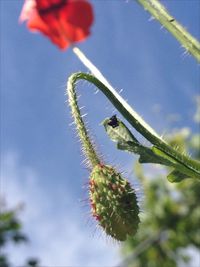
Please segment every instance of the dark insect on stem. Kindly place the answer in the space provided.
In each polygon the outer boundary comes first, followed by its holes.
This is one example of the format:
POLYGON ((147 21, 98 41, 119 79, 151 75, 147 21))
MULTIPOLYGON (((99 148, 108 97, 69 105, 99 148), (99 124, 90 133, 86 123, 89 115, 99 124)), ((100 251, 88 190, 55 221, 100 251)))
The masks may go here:
POLYGON ((113 115, 109 120, 108 125, 112 126, 112 128, 115 128, 119 126, 118 120, 116 116, 117 115, 113 115))

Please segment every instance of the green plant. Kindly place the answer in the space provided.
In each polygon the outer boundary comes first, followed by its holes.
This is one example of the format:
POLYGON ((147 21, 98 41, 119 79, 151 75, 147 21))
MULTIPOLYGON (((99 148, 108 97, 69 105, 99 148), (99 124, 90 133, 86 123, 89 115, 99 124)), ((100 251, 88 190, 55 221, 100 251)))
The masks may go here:
MULTIPOLYGON (((0 216, 0 267, 8 267, 12 266, 10 262, 10 256, 5 253, 4 251, 8 243, 12 243, 16 245, 18 245, 22 243, 27 243, 28 239, 26 235, 22 232, 22 225, 19 218, 18 214, 19 210, 19 206, 14 209, 8 209, 2 199, 0 201, 0 211, 1 209, 0 216)), ((29 258, 24 266, 29 267, 34 267, 38 266, 38 260, 35 258, 29 258)))
MULTIPOLYGON (((199 162, 180 152, 175 148, 170 145, 157 134, 127 103, 114 89, 109 88, 94 76, 86 73, 75 73, 68 80, 67 92, 69 96, 69 102, 72 109, 72 113, 75 114, 74 109, 75 104, 78 106, 75 89, 77 81, 81 79, 88 81, 98 87, 130 124, 145 138, 154 146, 148 147, 144 146, 138 142, 138 141, 128 129, 123 122, 116 118, 117 125, 114 127, 109 124, 110 119, 106 119, 103 123, 106 130, 112 140, 117 141, 118 147, 120 149, 139 154, 141 163, 158 163, 167 166, 172 167, 173 171, 168 176, 168 180, 172 182, 177 182, 187 178, 191 178, 200 179, 200 164, 199 162)), ((84 150, 90 153, 90 149, 88 147, 88 138, 82 142, 83 144, 84 150)), ((83 122, 79 114, 80 119, 75 121, 78 129, 80 128, 79 124, 83 122)), ((91 160, 98 162, 98 161, 94 155, 91 160)), ((82 132, 80 136, 82 139, 82 132)))
MULTIPOLYGON (((97 220, 99 224, 105 231, 109 235, 119 241, 123 241, 127 239, 127 236, 132 235, 137 231, 139 220, 138 214, 139 210, 137 202, 137 198, 134 190, 126 179, 112 167, 104 164, 97 153, 92 141, 91 140, 87 129, 82 118, 77 100, 77 95, 75 89, 76 80, 78 73, 75 77, 74 74, 69 81, 68 86, 68 100, 76 126, 82 145, 83 152, 88 160, 88 163, 91 171, 90 176, 89 188, 92 213, 93 217, 97 220)), ((81 77, 85 74, 80 73, 81 77)), ((93 76, 88 76, 93 78, 93 76)))
POLYGON ((192 54, 199 63, 200 61, 200 44, 197 39, 192 36, 174 17, 170 14, 162 3, 158 0, 137 0, 138 3, 143 6, 146 11, 147 11, 157 20, 177 39, 186 50, 188 52, 192 54))
MULTIPOLYGON (((172 184, 168 183, 165 178, 165 173, 168 171, 165 167, 159 175, 155 169, 155 174, 150 174, 137 163, 135 166, 135 173, 143 187, 144 193, 144 200, 142 206, 143 213, 141 216, 140 231, 133 237, 127 240, 122 247, 122 254, 124 259, 120 266, 138 267, 142 266, 153 267, 175 267, 180 266, 183 261, 189 266, 198 266, 198 263, 191 265, 188 248, 195 248, 198 255, 200 248, 200 232, 199 228, 200 214, 199 210, 200 196, 199 197, 200 184, 197 180, 187 179, 180 183, 172 184)), ((181 148, 191 152, 198 159, 200 159, 199 155, 200 147, 200 134, 193 134, 190 132, 189 136, 184 135, 184 131, 181 130, 169 136, 169 143, 177 144, 181 148)))
MULTIPOLYGON (((113 116, 104 120, 103 124, 108 135, 112 141, 117 142, 117 148, 125 151, 139 155, 139 163, 148 163, 159 164, 167 167, 169 174, 167 174, 168 181, 173 182, 180 182, 188 178, 192 178, 194 183, 199 182, 200 176, 200 162, 190 157, 185 151, 180 151, 175 145, 169 143, 160 136, 140 117, 116 91, 109 83, 101 73, 85 56, 81 51, 74 47, 74 51, 85 65, 89 68, 93 75, 84 73, 76 73, 71 75, 68 80, 67 91, 69 97, 69 101, 81 141, 83 148, 93 167, 97 166, 100 162, 94 150, 87 131, 84 126, 78 106, 75 88, 78 80, 85 80, 94 85, 105 95, 126 120, 130 123, 133 128, 141 134, 144 138, 150 142, 151 146, 145 146, 139 142, 126 126, 124 122, 113 116), (76 112, 79 118, 76 118, 76 112)), ((162 4, 157 0, 137 0, 141 5, 170 32, 174 35, 174 36, 185 48, 189 52, 199 61, 200 59, 200 43, 188 32, 185 29, 175 18, 171 16, 162 4)), ((107 229, 105 229, 107 233, 116 238, 117 236, 107 229)), ((94 215, 98 217, 99 215, 96 211, 96 202, 94 215)), ((92 196, 92 205, 94 205, 94 199, 92 196)), ((108 211, 107 216, 111 214, 111 211, 108 211)), ((111 223, 114 217, 110 219, 110 224, 111 223)), ((104 223, 100 222, 100 223, 103 227, 104 223)))
MULTIPOLYGON (((112 141, 117 142, 117 148, 131 153, 138 154, 140 163, 144 163, 159 164, 167 167, 169 172, 166 176, 170 182, 180 182, 190 177, 194 183, 200 179, 200 162, 181 151, 158 135, 155 130, 142 119, 114 89, 92 62, 82 53, 80 49, 74 46, 75 43, 84 40, 90 33, 90 28, 93 22, 93 10, 91 4, 87 1, 73 1, 62 0, 49 1, 33 0, 30 2, 27 0, 24 5, 20 18, 21 21, 27 21, 28 28, 32 31, 39 31, 48 37, 55 44, 61 49, 71 46, 73 51, 92 74, 80 73, 72 74, 68 81, 67 91, 72 112, 85 155, 88 159, 92 175, 90 178, 90 195, 92 207, 92 212, 106 232, 113 237, 119 240, 125 240, 127 236, 134 233, 139 221, 138 216, 137 200, 134 192, 126 181, 115 169, 104 164, 96 152, 93 143, 90 139, 88 131, 85 126, 81 115, 77 100, 76 91, 76 82, 79 80, 85 80, 98 87, 133 128, 151 143, 148 147, 139 142, 127 127, 125 123, 114 116, 104 119, 103 124, 108 135, 112 141), (133 215, 131 209, 124 208, 122 199, 125 197, 119 191, 115 192, 110 190, 107 183, 111 178, 113 185, 119 184, 126 189, 125 196, 126 201, 128 193, 132 196, 134 211, 133 215), (122 227, 120 223, 112 224, 116 217, 127 227, 122 227), (104 191, 108 194, 112 203, 111 207, 109 206, 104 191), (132 214, 133 219, 131 228, 128 213, 132 214), (102 213, 106 221, 110 215, 110 223, 102 221, 102 213), (104 172, 96 174, 100 167, 104 172), (123 215, 125 220, 120 220, 123 215), (114 197, 118 200, 113 202, 114 197), (99 203, 100 198, 104 199, 99 203), (109 173, 112 169, 113 174, 109 173), (98 195, 97 199, 94 194, 98 195), (93 185, 96 184, 98 188, 93 185)), ((200 44, 166 9, 159 0, 136 0, 141 5, 172 34, 191 55, 198 61, 200 61, 200 44)))

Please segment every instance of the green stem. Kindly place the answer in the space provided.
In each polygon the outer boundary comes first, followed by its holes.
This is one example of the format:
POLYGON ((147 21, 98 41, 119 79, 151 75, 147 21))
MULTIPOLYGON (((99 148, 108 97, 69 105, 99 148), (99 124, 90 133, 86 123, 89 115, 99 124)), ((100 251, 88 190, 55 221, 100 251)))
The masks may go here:
POLYGON ((68 92, 68 101, 71 108, 72 114, 78 133, 79 136, 82 144, 83 151, 89 161, 91 167, 95 167, 98 164, 100 164, 100 158, 99 158, 92 142, 89 136, 89 134, 86 127, 85 126, 78 104, 76 91, 74 90, 74 86, 70 86, 70 84, 69 83, 67 94, 68 92))
POLYGON ((145 10, 146 10, 156 19, 178 40, 185 49, 195 57, 198 62, 200 62, 200 45, 199 41, 190 34, 173 16, 171 16, 164 6, 158 1, 160 0, 137 0, 137 2, 143 6, 145 10))
MULTIPOLYGON (((104 94, 118 110, 131 125, 142 135, 157 148, 161 150, 165 154, 173 159, 180 164, 181 164, 183 172, 184 173, 192 177, 200 178, 200 163, 187 157, 187 156, 183 155, 169 145, 143 120, 141 118, 128 104, 113 88, 109 88, 102 83, 102 82, 92 75, 84 73, 79 72, 71 75, 68 80, 67 90, 69 95, 75 94, 75 90, 76 82, 81 79, 85 80, 93 84, 101 90, 104 94)), ((74 100, 71 97, 70 102, 74 100)), ((74 104, 71 105, 73 109, 74 104)))

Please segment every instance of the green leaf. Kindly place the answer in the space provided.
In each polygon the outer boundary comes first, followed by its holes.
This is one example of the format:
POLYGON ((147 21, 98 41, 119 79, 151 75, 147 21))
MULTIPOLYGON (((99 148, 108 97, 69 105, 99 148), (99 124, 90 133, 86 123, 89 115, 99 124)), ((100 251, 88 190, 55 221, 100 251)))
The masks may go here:
POLYGON ((158 148, 157 146, 147 147, 141 144, 134 136, 122 121, 120 120, 115 115, 110 118, 105 119, 102 124, 103 124, 108 135, 112 141, 117 142, 117 148, 121 150, 127 151, 139 155, 139 163, 151 163, 164 165, 172 168, 175 170, 168 176, 168 180, 172 182, 177 182, 189 177, 195 177, 194 172, 187 167, 186 162, 185 165, 174 157, 174 156, 158 148))
POLYGON ((189 176, 176 170, 173 170, 167 177, 168 180, 173 183, 175 182, 179 182, 183 180, 183 179, 190 178, 189 176))
POLYGON ((161 157, 167 161, 168 161, 169 164, 167 165, 166 163, 166 165, 174 168, 176 172, 173 173, 173 172, 169 175, 168 180, 173 182, 177 182, 183 180, 183 179, 191 177, 196 178, 198 177, 192 170, 188 169, 187 165, 186 164, 188 162, 185 162, 185 165, 181 162, 180 162, 171 156, 166 154, 165 152, 161 150, 154 146, 152 148, 153 151, 156 155, 161 157), (178 178, 175 178, 175 174, 176 174, 178 178))
POLYGON ((134 136, 122 121, 117 118, 116 115, 115 115, 110 118, 106 118, 102 123, 103 124, 108 135, 112 141, 117 142, 117 147, 118 149, 126 151, 140 155, 139 162, 142 163, 152 163, 161 164, 169 166, 171 166, 169 159, 161 156, 155 153, 154 153, 153 149, 142 145, 134 136))
POLYGON ((146 147, 140 144, 136 144, 132 142, 125 142, 127 143, 118 142, 117 144, 117 148, 121 150, 127 151, 133 153, 140 155, 139 160, 140 163, 148 163, 163 164, 168 166, 169 164, 167 160, 163 159, 163 158, 158 156, 153 152, 151 148, 146 147))
POLYGON ((169 156, 164 152, 157 148, 158 147, 153 146, 152 149, 154 153, 158 156, 163 158, 164 159, 169 162, 169 165, 167 166, 174 166, 178 163, 175 159, 170 156, 169 156))

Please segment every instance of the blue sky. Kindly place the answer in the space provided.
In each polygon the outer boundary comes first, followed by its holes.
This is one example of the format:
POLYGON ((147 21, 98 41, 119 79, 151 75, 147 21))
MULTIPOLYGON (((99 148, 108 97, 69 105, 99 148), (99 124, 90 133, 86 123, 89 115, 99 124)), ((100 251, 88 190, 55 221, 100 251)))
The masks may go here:
MULTIPOLYGON (((25 208, 21 213, 24 229, 31 241, 29 245, 14 249, 8 248, 13 264, 22 264, 29 255, 39 257, 44 266, 114 266, 120 261, 119 246, 103 236, 100 230, 95 230, 95 224, 88 214, 88 208, 83 207, 82 199, 87 198, 86 189, 82 188, 88 178, 88 172, 83 164, 78 141, 73 127, 68 125, 72 122, 69 108, 66 103, 65 84, 70 74, 77 71, 88 71, 69 49, 63 53, 41 34, 32 34, 26 28, 25 24, 19 26, 18 19, 23 1, 12 0, 1 0, 1 137, 1 189, 9 205, 13 206, 21 202, 25 203, 25 208)), ((192 118, 195 111, 194 96, 199 94, 199 66, 191 56, 184 54, 184 50, 176 40, 156 22, 134 1, 97 0, 92 2, 95 14, 95 20, 90 38, 77 45, 99 68, 117 90, 123 89, 122 95, 149 124, 162 134, 175 127, 192 127, 193 131, 198 131, 197 126, 193 125, 192 118)), ((95 88, 84 83, 80 83, 81 104, 85 106, 88 114, 87 119, 99 149, 108 163, 119 165, 127 174, 132 183, 136 183, 132 169, 132 164, 137 158, 116 150, 113 143, 108 139, 100 122, 116 112, 101 93, 94 94, 95 88)), ((195 36, 199 38, 200 26, 199 20, 200 8, 199 1, 163 1, 172 14, 195 36)))

